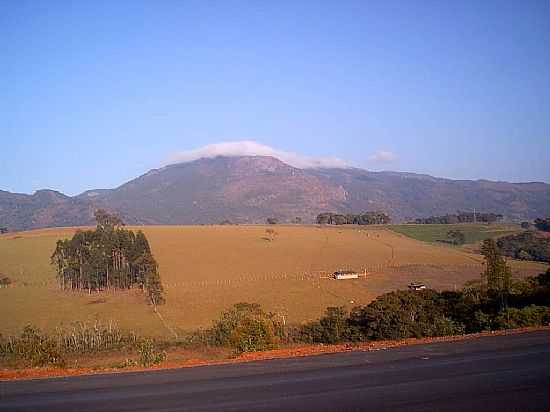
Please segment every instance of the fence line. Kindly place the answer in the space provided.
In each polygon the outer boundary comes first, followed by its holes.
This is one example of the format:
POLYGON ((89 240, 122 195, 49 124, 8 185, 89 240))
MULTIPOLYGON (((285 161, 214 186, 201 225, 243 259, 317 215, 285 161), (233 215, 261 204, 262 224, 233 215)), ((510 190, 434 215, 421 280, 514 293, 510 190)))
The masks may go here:
MULTIPOLYGON (((309 281, 323 279, 331 279, 333 271, 319 270, 319 271, 292 273, 241 274, 235 278, 224 278, 193 280, 170 282, 163 282, 164 287, 169 289, 183 287, 229 287, 243 283, 280 280, 301 281, 309 281)), ((369 275, 376 275, 387 271, 394 272, 410 272, 414 274, 422 272, 428 268, 431 270, 452 271, 463 270, 481 270, 483 266, 481 262, 475 263, 445 264, 445 265, 421 263, 405 263, 389 262, 387 263, 381 263, 365 265, 357 272, 361 275, 364 271, 369 275)), ((15 282, 9 285, 4 286, 0 289, 7 289, 15 287, 47 287, 57 284, 52 279, 47 281, 31 282, 15 282)))

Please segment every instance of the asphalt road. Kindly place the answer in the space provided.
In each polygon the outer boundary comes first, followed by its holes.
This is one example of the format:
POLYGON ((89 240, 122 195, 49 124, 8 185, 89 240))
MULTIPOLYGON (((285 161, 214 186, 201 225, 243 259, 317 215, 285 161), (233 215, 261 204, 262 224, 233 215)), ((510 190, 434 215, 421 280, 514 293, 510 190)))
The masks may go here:
POLYGON ((300 358, 150 372, 49 379, 0 383, 0 411, 220 411, 235 410, 290 411, 456 411, 465 412, 484 411, 550 411, 550 330, 524 334, 483 338, 468 341, 411 346, 372 352, 352 352, 300 358))

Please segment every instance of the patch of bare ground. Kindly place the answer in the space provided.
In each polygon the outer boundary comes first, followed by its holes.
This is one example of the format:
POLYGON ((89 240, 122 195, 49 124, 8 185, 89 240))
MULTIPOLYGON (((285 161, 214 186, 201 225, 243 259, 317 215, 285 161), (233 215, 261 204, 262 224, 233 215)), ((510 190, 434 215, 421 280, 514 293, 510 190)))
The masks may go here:
POLYGON ((44 378, 75 376, 112 373, 139 372, 152 370, 173 369, 189 367, 239 363, 264 360, 291 358, 354 351, 370 351, 383 350, 408 345, 462 341, 492 336, 499 336, 531 332, 541 330, 550 330, 549 326, 522 328, 454 336, 419 338, 412 338, 389 341, 373 341, 361 343, 351 343, 328 345, 324 344, 308 345, 292 345, 268 351, 245 353, 233 358, 229 349, 223 348, 206 348, 202 350, 196 350, 174 349, 168 352, 168 360, 159 365, 147 368, 141 367, 130 367, 98 366, 99 364, 108 365, 119 364, 121 360, 127 359, 129 354, 111 353, 96 355, 81 356, 77 359, 69 360, 68 364, 74 366, 66 368, 50 368, 0 369, 0 381, 37 379, 44 378))

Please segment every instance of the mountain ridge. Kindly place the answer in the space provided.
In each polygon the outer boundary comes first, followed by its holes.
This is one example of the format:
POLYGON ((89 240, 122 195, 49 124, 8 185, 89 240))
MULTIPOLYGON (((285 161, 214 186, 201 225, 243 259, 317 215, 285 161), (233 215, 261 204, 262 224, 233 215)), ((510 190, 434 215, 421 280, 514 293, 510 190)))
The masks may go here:
POLYGON ((31 195, 0 190, 0 225, 12 230, 23 230, 43 227, 88 225, 93 222, 93 211, 100 206, 118 214, 129 224, 210 224, 228 220, 238 223, 260 223, 273 216, 283 222, 289 222, 298 217, 305 222, 312 222, 318 213, 329 211, 345 213, 355 213, 367 210, 385 210, 397 221, 474 209, 502 214, 511 219, 529 219, 550 215, 550 185, 543 182, 500 182, 483 179, 473 180, 456 180, 415 173, 386 171, 376 172, 358 168, 297 168, 270 156, 219 156, 174 164, 151 170, 113 189, 91 189, 71 197, 57 191, 46 189, 39 190, 31 195))

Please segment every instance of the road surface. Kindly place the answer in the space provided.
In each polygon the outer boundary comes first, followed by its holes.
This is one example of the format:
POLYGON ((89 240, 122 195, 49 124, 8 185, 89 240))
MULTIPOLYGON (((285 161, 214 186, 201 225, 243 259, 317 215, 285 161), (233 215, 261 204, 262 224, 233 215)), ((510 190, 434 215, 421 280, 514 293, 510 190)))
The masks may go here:
POLYGON ((489 337, 466 341, 409 346, 372 352, 352 352, 299 358, 159 371, 48 379, 0 383, 0 411, 230 411, 234 410, 251 411, 453 411, 467 412, 482 411, 550 411, 550 330, 523 334, 489 337))

